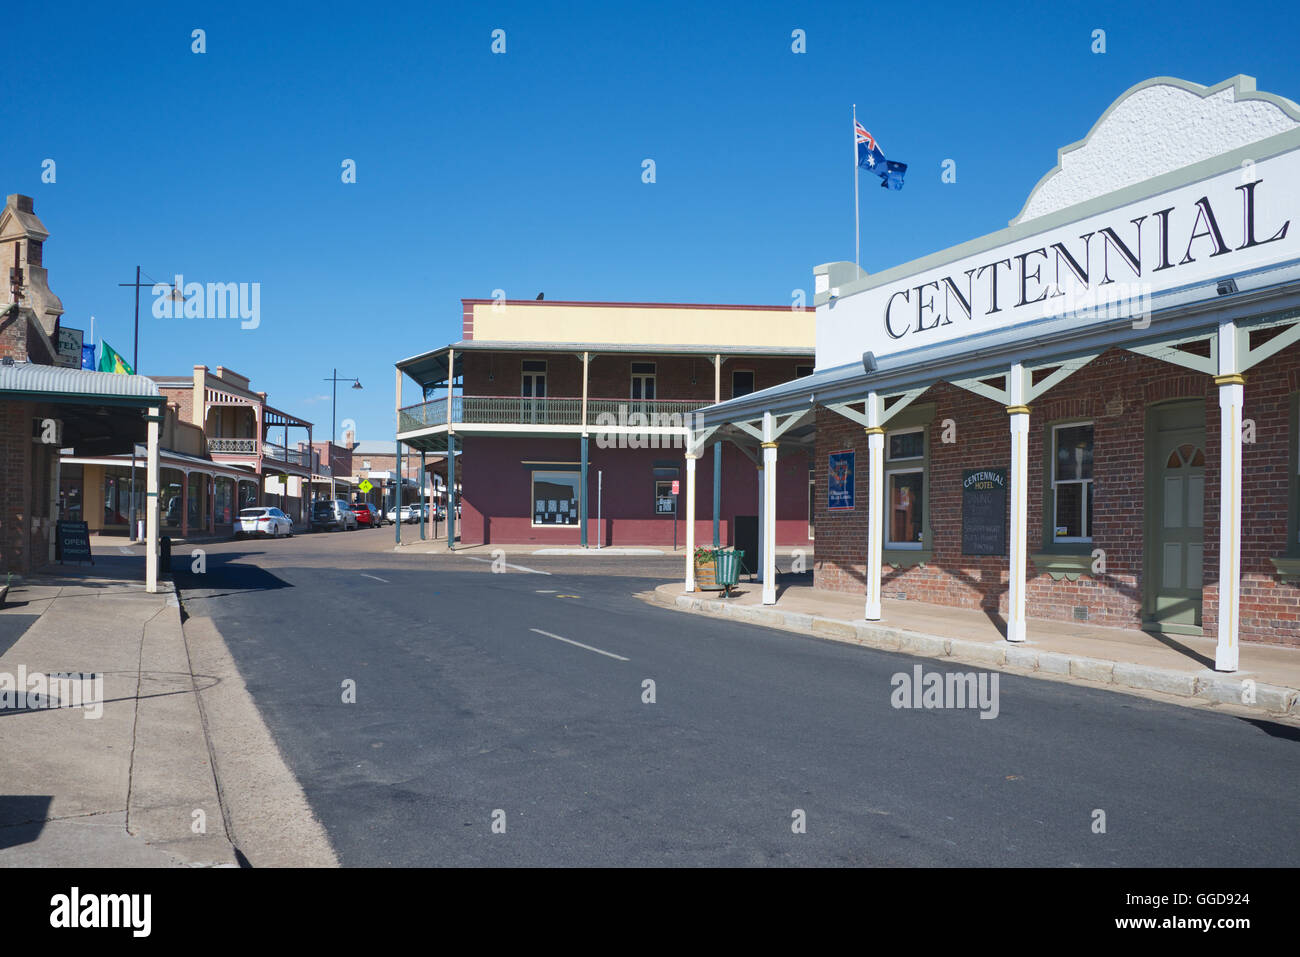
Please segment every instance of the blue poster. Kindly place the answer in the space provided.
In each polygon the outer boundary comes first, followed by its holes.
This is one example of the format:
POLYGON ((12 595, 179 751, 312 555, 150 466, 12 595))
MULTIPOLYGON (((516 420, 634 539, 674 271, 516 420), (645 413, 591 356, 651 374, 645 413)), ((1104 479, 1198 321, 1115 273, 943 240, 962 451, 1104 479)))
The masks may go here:
POLYGON ((829 453, 827 496, 827 507, 832 510, 843 509, 853 509, 855 505, 854 457, 856 452, 850 450, 829 453))

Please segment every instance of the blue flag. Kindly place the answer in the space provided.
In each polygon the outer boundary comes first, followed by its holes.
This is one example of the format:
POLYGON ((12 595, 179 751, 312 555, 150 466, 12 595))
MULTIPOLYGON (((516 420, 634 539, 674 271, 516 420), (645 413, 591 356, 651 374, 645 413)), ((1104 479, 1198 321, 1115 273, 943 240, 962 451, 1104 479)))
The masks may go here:
POLYGON ((894 161, 886 161, 886 169, 882 176, 881 186, 887 188, 895 190, 901 190, 903 186, 903 178, 907 168, 907 164, 894 161))
POLYGON ((858 166, 880 176, 882 187, 901 191, 907 164, 887 160, 874 138, 861 124, 855 121, 855 136, 858 152, 858 166))
POLYGON ((82 345, 81 356, 81 369, 94 371, 96 369, 95 356, 95 348, 92 343, 91 345, 82 345))

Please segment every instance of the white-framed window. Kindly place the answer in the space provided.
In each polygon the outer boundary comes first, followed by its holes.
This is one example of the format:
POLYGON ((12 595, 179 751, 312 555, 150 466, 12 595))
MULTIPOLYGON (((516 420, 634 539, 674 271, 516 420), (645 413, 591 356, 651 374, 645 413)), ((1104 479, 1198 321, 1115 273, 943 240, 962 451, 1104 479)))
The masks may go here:
POLYGON ((1092 542, 1093 488, 1093 449, 1094 427, 1091 421, 1052 426, 1052 507, 1053 539, 1057 542, 1092 542))
POLYGON ((371 470, 371 462, 367 459, 363 459, 362 464, 362 469, 367 471, 371 470))
POLYGON ((921 549, 923 545, 925 507, 925 451, 926 431, 924 426, 888 432, 885 439, 885 469, 884 480, 887 510, 885 526, 886 548, 921 549))
POLYGON ((580 473, 576 471, 559 471, 555 472, 536 471, 532 473, 531 490, 532 527, 570 526, 579 524, 580 473))
POLYGON ((546 360, 522 360, 521 373, 521 397, 528 398, 544 398, 546 394, 546 380, 547 364, 546 360))
POLYGON ((654 400, 656 396, 656 362, 631 362, 631 384, 630 399, 635 400, 654 400))

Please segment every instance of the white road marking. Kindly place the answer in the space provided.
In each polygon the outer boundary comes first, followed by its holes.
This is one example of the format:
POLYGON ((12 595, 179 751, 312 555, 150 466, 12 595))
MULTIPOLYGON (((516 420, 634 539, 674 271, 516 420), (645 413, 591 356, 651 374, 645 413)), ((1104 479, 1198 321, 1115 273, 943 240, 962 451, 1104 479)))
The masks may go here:
POLYGON ((557 591, 554 589, 537 589, 535 593, 542 594, 553 594, 557 591))
MULTIPOLYGON (((550 576, 552 573, 503 562, 503 567, 529 573, 545 575, 550 576)), ((489 563, 495 563, 496 559, 485 558, 472 556, 465 556, 472 560, 489 563)))
POLYGON ((119 552, 126 555, 133 555, 134 553, 132 548, 125 546, 118 546, 119 552))
POLYGON ((581 648, 622 661, 630 661, 628 658, 609 652, 548 632, 535 628, 531 628, 530 630, 541 635, 574 645, 581 648))
POLYGON ((359 573, 364 577, 370 578, 374 580, 386 583, 390 583, 388 580, 380 578, 376 576, 365 573, 359 573))

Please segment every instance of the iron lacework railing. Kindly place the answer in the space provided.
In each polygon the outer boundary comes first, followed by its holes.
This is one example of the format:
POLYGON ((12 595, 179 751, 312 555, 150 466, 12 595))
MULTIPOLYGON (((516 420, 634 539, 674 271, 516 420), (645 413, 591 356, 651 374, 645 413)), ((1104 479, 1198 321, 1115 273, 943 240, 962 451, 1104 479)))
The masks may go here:
MULTIPOLYGON (((459 424, 546 425, 582 426, 582 399, 570 397, 503 397, 458 395, 451 398, 451 422, 459 424)), ((692 399, 639 400, 637 399, 588 399, 587 425, 591 427, 684 427, 689 425, 689 414, 713 404, 709 400, 692 399)), ((447 420, 447 402, 445 397, 406 407, 400 410, 399 421, 403 432, 445 424, 447 420)))
POLYGON ((208 449, 209 453, 256 455, 257 451, 257 439, 252 437, 244 438, 226 438, 212 437, 207 440, 208 449))

